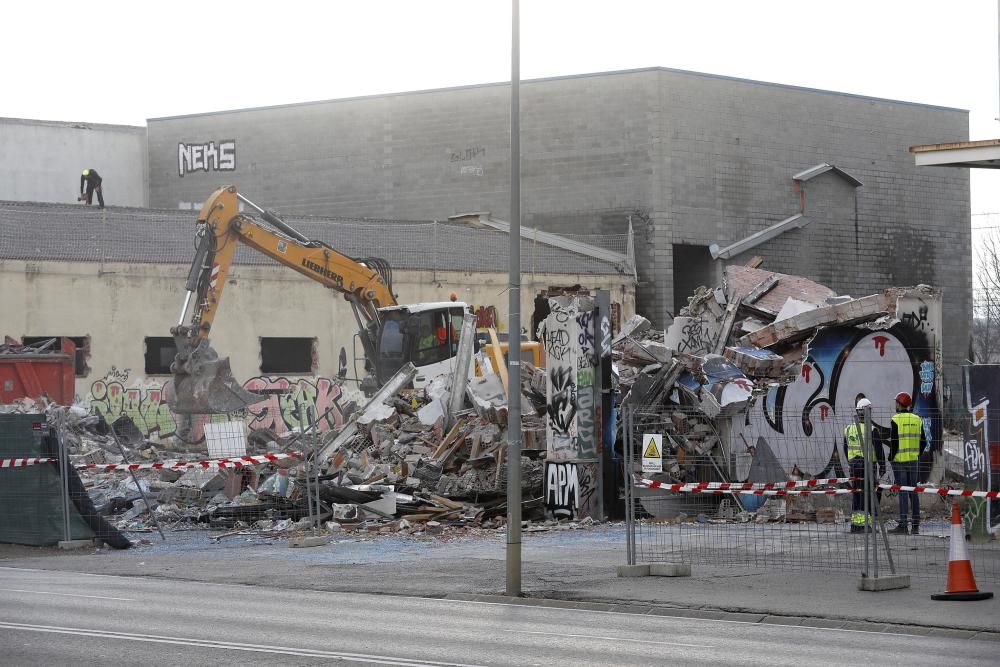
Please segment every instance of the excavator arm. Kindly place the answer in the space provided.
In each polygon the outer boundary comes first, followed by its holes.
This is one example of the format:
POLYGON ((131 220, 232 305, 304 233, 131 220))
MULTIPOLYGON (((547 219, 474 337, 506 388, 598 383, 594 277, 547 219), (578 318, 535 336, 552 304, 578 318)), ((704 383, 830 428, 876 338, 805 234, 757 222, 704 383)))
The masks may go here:
POLYGON ((397 305, 391 284, 391 269, 386 261, 375 258, 358 260, 350 257, 321 242, 309 239, 272 213, 261 208, 238 193, 234 186, 225 186, 216 190, 204 204, 198 217, 197 248, 186 286, 187 291, 177 326, 171 328, 177 347, 177 355, 171 367, 174 378, 165 391, 172 409, 178 414, 191 414, 233 412, 260 401, 264 398, 246 391, 233 379, 227 358, 221 360, 207 342, 235 256, 237 246, 243 244, 343 295, 352 305, 368 360, 375 359, 374 331, 379 323, 378 308, 397 305), (240 201, 258 211, 267 226, 240 212, 240 201), (186 316, 195 300, 190 321, 186 316))

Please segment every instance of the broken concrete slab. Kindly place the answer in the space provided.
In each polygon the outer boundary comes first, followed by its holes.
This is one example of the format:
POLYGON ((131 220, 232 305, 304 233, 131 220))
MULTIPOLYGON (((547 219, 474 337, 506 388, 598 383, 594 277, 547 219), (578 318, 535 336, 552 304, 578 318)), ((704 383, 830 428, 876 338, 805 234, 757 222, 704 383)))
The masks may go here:
POLYGON ((795 342, 812 336, 818 327, 830 325, 851 325, 873 320, 886 315, 894 315, 896 301, 893 294, 884 293, 853 300, 846 303, 818 308, 770 325, 740 338, 738 343, 742 346, 755 346, 765 348, 780 344, 795 342))
POLYGON ((208 494, 223 490, 225 483, 224 475, 217 470, 191 469, 184 473, 180 479, 175 482, 175 487, 189 487, 198 489, 204 494, 208 494))
POLYGON ((733 294, 745 296, 750 295, 754 288, 772 277, 778 277, 778 282, 751 304, 744 301, 744 308, 750 307, 769 313, 772 317, 777 314, 787 299, 792 298, 816 304, 826 305, 826 299, 838 296, 832 289, 803 277, 789 274, 782 274, 744 266, 732 265, 726 268, 724 281, 733 294))
POLYGON ((724 352, 724 356, 731 361, 747 376, 770 378, 781 378, 785 365, 785 361, 783 357, 770 351, 754 347, 727 347, 724 352))
POLYGON ((616 346, 621 342, 627 338, 637 336, 645 332, 651 328, 651 324, 648 319, 639 315, 632 315, 622 326, 618 334, 612 339, 612 347, 616 346))
POLYGON ((822 307, 820 304, 812 303, 792 298, 788 298, 775 317, 774 323, 780 322, 796 316, 822 307))

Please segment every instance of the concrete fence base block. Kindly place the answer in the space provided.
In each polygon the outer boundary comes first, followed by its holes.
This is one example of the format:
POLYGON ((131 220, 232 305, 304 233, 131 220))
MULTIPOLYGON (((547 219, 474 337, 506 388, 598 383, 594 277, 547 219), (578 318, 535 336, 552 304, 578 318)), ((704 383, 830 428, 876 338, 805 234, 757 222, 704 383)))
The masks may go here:
POLYGON ((650 565, 646 564, 641 564, 637 565, 622 565, 617 567, 617 577, 642 577, 649 576, 650 572, 650 565))
POLYGON ((859 590, 873 592, 906 588, 910 587, 910 575, 886 575, 877 577, 861 577, 859 580, 859 590))
POLYGON ((86 548, 91 548, 95 546, 95 541, 92 539, 74 539, 76 540, 60 541, 58 543, 58 548, 65 550, 81 549, 86 548))
POLYGON ((691 565, 684 563, 659 563, 650 565, 650 576, 675 577, 684 577, 691 576, 691 565))
POLYGON ((291 548, 302 548, 322 546, 328 543, 328 538, 324 536, 306 536, 302 537, 289 538, 288 545, 291 548))

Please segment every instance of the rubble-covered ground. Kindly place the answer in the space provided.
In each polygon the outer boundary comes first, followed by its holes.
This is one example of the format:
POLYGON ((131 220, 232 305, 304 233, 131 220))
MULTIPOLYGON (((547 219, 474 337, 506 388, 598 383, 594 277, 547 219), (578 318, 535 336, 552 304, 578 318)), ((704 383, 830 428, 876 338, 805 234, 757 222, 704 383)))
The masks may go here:
MULTIPOLYGON (((27 400, 1 407, 0 411, 44 412, 69 450, 72 464, 93 466, 79 473, 96 510, 120 530, 139 534, 157 529, 212 529, 220 540, 256 536, 267 538, 310 532, 416 536, 503 530, 506 513, 507 390, 500 376, 492 373, 465 380, 442 375, 424 389, 408 388, 416 370, 407 364, 372 400, 355 409, 341 429, 327 433, 254 431, 246 440, 246 455, 289 453, 295 457, 237 467, 167 468, 105 471, 100 466, 122 463, 196 461, 208 458, 205 444, 193 445, 178 437, 147 441, 126 416, 110 425, 83 406, 64 406, 27 400)), ((612 341, 616 395, 657 416, 659 430, 664 431, 663 472, 651 476, 662 482, 728 481, 719 422, 744 412, 769 389, 795 381, 812 338, 824 326, 886 327, 897 321, 896 300, 908 293, 933 294, 932 288, 892 289, 854 300, 800 277, 773 273, 749 266, 729 266, 722 286, 698 289, 666 330, 654 330, 641 315, 629 319, 612 341)), ((522 369, 522 515, 536 524, 547 519, 543 505, 546 373, 525 363, 522 369)), ((774 502, 737 512, 724 512, 720 503, 713 504, 711 520, 783 520, 796 511, 777 513, 774 502)), ((798 516, 821 522, 824 505, 797 498, 798 516)), ((619 424, 617 454, 621 456, 622 436, 619 424)))
MULTIPOLYGON (((126 416, 109 425, 82 406, 64 406, 26 399, 0 408, 4 412, 45 413, 76 466, 96 512, 121 531, 134 534, 159 530, 212 529, 219 540, 252 534, 267 538, 302 534, 350 532, 359 535, 441 535, 461 531, 469 533, 498 530, 506 523, 506 397, 496 375, 469 381, 467 402, 458 402, 460 410, 450 411, 449 378, 444 375, 425 389, 406 388, 410 376, 396 383, 401 388, 379 395, 353 413, 344 428, 333 432, 276 433, 256 430, 246 440, 246 455, 291 453, 281 460, 256 464, 189 466, 184 463, 206 460, 206 444, 191 445, 180 438, 147 441, 126 416), (141 464, 138 470, 106 469, 122 463, 141 464), (165 466, 151 469, 150 461, 165 466)), ((528 397, 524 397, 526 445, 522 459, 522 513, 525 519, 539 521, 545 519, 541 501, 544 448, 544 423, 528 397)))

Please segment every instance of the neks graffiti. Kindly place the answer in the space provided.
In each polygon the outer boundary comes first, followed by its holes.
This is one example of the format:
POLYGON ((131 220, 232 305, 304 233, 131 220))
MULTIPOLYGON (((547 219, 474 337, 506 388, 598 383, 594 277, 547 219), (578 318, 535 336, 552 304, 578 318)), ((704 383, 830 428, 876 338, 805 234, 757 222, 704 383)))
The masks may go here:
POLYGON ((183 177, 188 173, 199 171, 234 171, 236 167, 236 140, 223 140, 219 142, 211 141, 204 143, 178 143, 178 177, 183 177))

